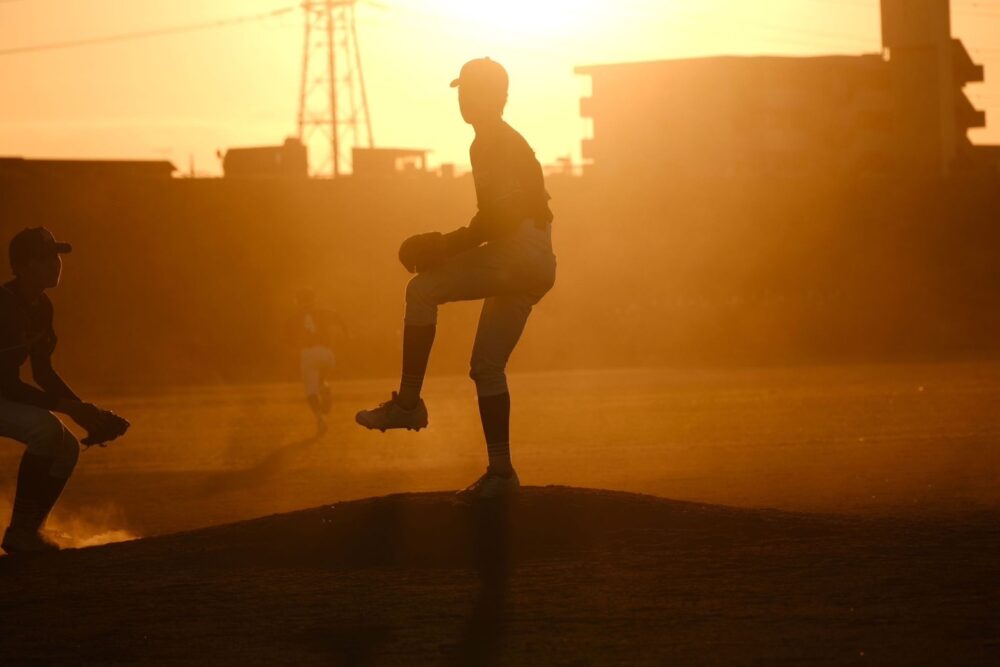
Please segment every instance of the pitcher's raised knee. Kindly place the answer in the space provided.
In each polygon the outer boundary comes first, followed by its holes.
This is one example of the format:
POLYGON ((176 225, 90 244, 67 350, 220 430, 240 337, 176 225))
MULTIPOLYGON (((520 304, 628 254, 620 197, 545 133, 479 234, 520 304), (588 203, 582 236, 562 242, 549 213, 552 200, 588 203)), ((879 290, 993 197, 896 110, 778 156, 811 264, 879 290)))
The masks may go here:
POLYGON ((405 323, 411 325, 422 326, 436 325, 439 300, 434 282, 427 274, 418 274, 411 279, 407 285, 406 290, 405 323))

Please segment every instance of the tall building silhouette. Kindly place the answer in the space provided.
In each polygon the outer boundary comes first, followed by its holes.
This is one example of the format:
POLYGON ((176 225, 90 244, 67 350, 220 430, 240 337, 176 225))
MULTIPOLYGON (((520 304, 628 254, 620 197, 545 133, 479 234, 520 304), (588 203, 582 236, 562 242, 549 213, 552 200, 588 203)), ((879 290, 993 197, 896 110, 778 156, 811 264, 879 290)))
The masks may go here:
POLYGON ((892 84, 895 139, 894 149, 902 167, 921 173, 947 173, 956 161, 969 153, 971 145, 966 132, 971 128, 986 126, 985 112, 975 109, 962 90, 966 83, 983 81, 983 67, 974 63, 960 40, 951 37, 950 0, 881 0, 882 40, 892 84))
POLYGON ((591 77, 592 94, 581 101, 581 114, 593 120, 593 137, 583 141, 583 154, 593 174, 628 175, 682 172, 694 177, 767 173, 824 174, 851 173, 889 173, 942 177, 973 156, 974 148, 966 135, 970 128, 985 126, 985 113, 974 108, 962 90, 967 83, 983 80, 983 68, 973 63, 961 41, 951 37, 948 0, 882 0, 883 53, 857 56, 796 57, 718 57, 577 67, 576 73, 591 77))

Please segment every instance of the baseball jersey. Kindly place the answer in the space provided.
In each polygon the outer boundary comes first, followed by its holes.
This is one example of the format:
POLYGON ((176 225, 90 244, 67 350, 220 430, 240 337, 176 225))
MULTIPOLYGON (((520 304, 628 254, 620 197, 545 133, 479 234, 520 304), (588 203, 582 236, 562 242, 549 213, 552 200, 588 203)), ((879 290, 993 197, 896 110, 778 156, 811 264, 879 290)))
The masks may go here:
POLYGON ((289 328, 291 333, 300 347, 305 348, 321 345, 330 348, 332 344, 332 329, 337 318, 335 314, 329 311, 321 309, 312 309, 296 314, 289 323, 289 328))
POLYGON ((554 218, 548 205, 550 197, 545 188, 541 166, 527 140, 502 119, 497 126, 488 132, 478 133, 470 148, 470 155, 477 198, 478 210, 469 225, 449 234, 449 242, 456 248, 466 248, 502 238, 510 234, 522 220, 529 219, 548 224, 554 218))
POLYGON ((22 296, 15 279, 0 287, 0 396, 9 401, 23 403, 51 410, 55 408, 61 398, 79 400, 52 369, 51 360, 57 341, 53 325, 53 309, 51 301, 44 293, 32 304, 22 296), (20 379, 20 368, 30 357, 33 377, 45 390, 25 383, 20 379))

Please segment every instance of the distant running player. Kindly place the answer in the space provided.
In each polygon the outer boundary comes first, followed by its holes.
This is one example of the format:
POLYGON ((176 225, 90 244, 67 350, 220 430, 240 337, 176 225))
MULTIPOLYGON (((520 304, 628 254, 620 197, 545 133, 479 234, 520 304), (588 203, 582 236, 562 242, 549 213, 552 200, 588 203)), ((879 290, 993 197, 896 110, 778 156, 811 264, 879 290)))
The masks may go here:
POLYGON ((27 445, 19 467, 11 521, 3 537, 2 548, 9 553, 55 551, 59 548, 41 530, 77 464, 80 443, 53 412, 65 414, 89 432, 84 444, 96 444, 123 435, 129 423, 111 412, 82 401, 67 385, 53 368, 52 355, 56 345, 56 336, 53 327, 53 305, 44 291, 59 285, 62 269, 61 255, 72 251, 68 244, 58 242, 45 228, 37 227, 20 231, 9 243, 10 264, 15 277, 0 288, 0 435, 27 445), (29 359, 35 386, 23 382, 20 377, 20 367, 29 359))
POLYGON ((450 86, 457 87, 461 116, 476 130, 470 153, 479 210, 468 225, 446 234, 433 232, 408 238, 400 248, 399 259, 414 276, 406 290, 402 372, 399 388, 387 402, 356 414, 357 423, 370 429, 420 429, 428 425, 428 413, 420 393, 435 334, 438 306, 448 302, 484 299, 472 354, 470 374, 476 386, 489 463, 485 474, 466 490, 471 496, 486 499, 505 496, 518 490, 519 480, 511 462, 509 436, 510 399, 505 372, 507 362, 521 335, 533 306, 549 291, 555 281, 556 263, 551 244, 551 215, 541 167, 527 141, 502 119, 508 92, 508 75, 502 66, 487 58, 468 61, 450 86))
POLYGON ((314 292, 304 289, 299 292, 296 299, 297 313, 289 323, 290 333, 300 351, 301 376, 304 387, 307 402, 315 417, 317 435, 323 435, 328 428, 326 418, 330 411, 332 403, 332 397, 328 382, 334 367, 335 361, 332 348, 333 328, 344 330, 343 322, 333 312, 316 307, 314 292))

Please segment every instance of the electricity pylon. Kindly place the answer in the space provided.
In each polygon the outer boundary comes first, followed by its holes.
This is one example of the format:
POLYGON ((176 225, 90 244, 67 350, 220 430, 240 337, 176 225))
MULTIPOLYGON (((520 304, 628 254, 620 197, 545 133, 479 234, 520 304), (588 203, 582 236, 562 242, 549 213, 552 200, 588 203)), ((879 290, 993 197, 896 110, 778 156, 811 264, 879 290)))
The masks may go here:
POLYGON ((356 30, 355 9, 358 0, 305 0, 302 4, 305 14, 305 26, 298 119, 298 135, 301 142, 308 147, 312 176, 340 176, 350 171, 352 147, 373 147, 372 129, 364 83, 356 30))

